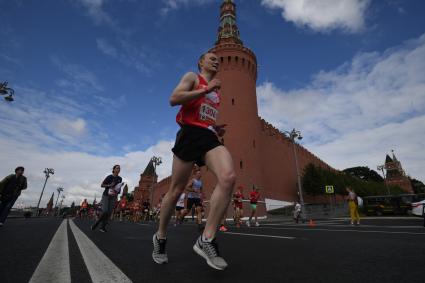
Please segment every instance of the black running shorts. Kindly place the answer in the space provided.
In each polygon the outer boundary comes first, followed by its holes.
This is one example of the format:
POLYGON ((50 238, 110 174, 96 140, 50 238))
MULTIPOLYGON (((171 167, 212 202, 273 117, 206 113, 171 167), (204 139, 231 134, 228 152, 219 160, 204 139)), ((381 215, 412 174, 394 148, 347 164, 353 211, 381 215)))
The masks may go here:
POLYGON ((205 154, 209 151, 217 147, 222 145, 218 139, 217 135, 209 129, 193 126, 182 126, 178 132, 176 138, 175 144, 172 150, 175 155, 182 160, 188 162, 194 162, 200 167, 205 165, 205 154))
POLYGON ((190 210, 193 206, 194 204, 195 206, 196 207, 202 207, 201 200, 200 198, 187 198, 187 209, 190 210))

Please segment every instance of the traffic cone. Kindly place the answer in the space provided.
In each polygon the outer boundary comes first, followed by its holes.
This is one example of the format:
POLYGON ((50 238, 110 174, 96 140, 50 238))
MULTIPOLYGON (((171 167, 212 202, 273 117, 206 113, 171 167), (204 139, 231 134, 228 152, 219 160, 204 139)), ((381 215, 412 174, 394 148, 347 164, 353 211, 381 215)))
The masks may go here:
POLYGON ((314 223, 313 219, 310 219, 309 226, 311 227, 315 227, 316 224, 314 223))

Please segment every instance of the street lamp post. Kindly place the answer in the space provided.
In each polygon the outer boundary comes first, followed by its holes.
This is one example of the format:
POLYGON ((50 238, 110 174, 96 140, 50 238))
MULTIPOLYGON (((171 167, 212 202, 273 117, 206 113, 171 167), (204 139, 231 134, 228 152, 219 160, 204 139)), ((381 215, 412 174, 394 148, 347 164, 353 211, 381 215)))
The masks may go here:
POLYGON ((14 90, 6 85, 8 85, 8 82, 2 82, 4 83, 0 83, 0 95, 5 95, 4 99, 9 102, 10 102, 14 101, 13 94, 14 94, 14 90))
POLYGON ((301 183, 301 180, 299 172, 298 160, 296 150, 296 144, 295 139, 301 140, 303 138, 300 131, 294 129, 290 132, 286 131, 285 132, 289 137, 293 144, 294 161, 296 170, 298 187, 298 192, 300 200, 301 210, 301 216, 304 223, 306 217, 305 212, 305 208, 301 183))
POLYGON ((64 189, 62 187, 58 187, 57 190, 58 194, 57 199, 55 205, 56 209, 57 208, 57 204, 60 194, 64 189))
POLYGON ((61 197, 61 201, 59 205, 58 215, 60 215, 60 211, 62 208, 63 200, 65 199, 65 195, 62 195, 61 197))
POLYGON ((162 163, 161 157, 152 156, 151 161, 153 163, 154 169, 152 181, 152 185, 151 189, 150 198, 151 209, 152 209, 153 199, 154 188, 155 180, 156 171, 156 167, 162 163))
POLYGON ((54 175, 54 169, 50 168, 45 168, 45 170, 43 172, 45 173, 45 177, 46 177, 44 185, 41 193, 40 196, 37 206, 37 214, 36 214, 38 217, 39 213, 39 207, 44 191, 47 181, 50 176, 50 174, 54 175))
POLYGON ((386 187, 387 191, 387 194, 390 195, 390 191, 388 185, 386 181, 386 175, 384 171, 385 165, 379 165, 378 167, 377 165, 377 170, 381 170, 384 178, 384 183, 386 187))
POLYGON ((58 194, 57 199, 55 205, 55 209, 57 210, 57 214, 59 215, 59 211, 57 205, 60 194, 64 189, 62 187, 58 187, 57 190, 58 194))

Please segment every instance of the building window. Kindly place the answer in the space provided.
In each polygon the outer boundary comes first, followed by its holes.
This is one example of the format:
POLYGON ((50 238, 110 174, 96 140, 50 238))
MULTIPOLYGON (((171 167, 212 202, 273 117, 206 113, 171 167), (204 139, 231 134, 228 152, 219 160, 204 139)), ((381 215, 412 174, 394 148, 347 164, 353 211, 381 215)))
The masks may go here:
POLYGON ((235 105, 235 101, 232 97, 232 105, 235 105))
POLYGON ((240 161, 240 169, 243 169, 243 161, 240 161))
POLYGON ((223 63, 224 59, 225 58, 221 57, 220 58, 221 63, 223 63))
POLYGON ((257 147, 256 146, 255 140, 253 140, 253 148, 257 147))
POLYGON ((238 56, 236 56, 235 59, 236 63, 238 63, 238 56))
POLYGON ((242 58, 242 64, 244 67, 245 63, 245 58, 242 58))
POLYGON ((228 63, 232 62, 231 61, 231 56, 228 56, 228 63))

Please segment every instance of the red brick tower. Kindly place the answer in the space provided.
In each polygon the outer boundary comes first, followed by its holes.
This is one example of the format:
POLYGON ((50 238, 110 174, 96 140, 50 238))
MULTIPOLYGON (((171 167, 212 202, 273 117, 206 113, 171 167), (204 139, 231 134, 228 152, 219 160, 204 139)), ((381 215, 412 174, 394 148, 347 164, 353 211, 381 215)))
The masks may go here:
POLYGON ((385 165, 385 169, 387 170, 385 182, 389 185, 393 185, 401 187, 404 190, 408 193, 413 193, 413 191, 410 180, 409 180, 404 171, 402 167, 400 162, 396 157, 394 153, 394 151, 392 151, 392 158, 388 155, 386 156, 385 165))
POLYGON ((261 185, 261 170, 257 170, 257 166, 260 162, 259 155, 259 151, 255 149, 259 141, 254 137, 259 131, 258 111, 256 94, 257 60, 255 54, 248 48, 243 46, 236 23, 236 6, 232 1, 228 0, 222 2, 220 16, 220 25, 218 31, 218 37, 215 46, 209 50, 215 53, 220 59, 220 68, 218 77, 222 82, 221 92, 222 96, 218 119, 218 124, 227 124, 226 133, 223 139, 224 145, 228 148, 232 155, 237 173, 237 186, 242 184, 245 188, 245 194, 251 189, 252 185, 261 185))
POLYGON ((155 173, 154 166, 152 161, 150 161, 142 174, 140 175, 139 186, 135 187, 133 194, 134 196, 134 201, 138 201, 140 203, 149 198, 150 198, 150 196, 152 185, 157 183, 157 179, 158 177, 155 173))

